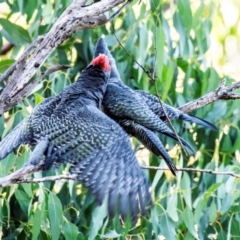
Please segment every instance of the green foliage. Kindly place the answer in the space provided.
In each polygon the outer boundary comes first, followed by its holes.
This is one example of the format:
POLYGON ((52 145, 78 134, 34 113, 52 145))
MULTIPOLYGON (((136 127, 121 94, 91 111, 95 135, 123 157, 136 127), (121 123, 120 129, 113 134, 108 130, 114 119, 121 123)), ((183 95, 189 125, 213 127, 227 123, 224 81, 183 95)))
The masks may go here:
POLYGON ((0 20, 0 24, 2 27, 2 29, 1 34, 11 43, 15 45, 20 46, 31 42, 28 31, 25 30, 25 29, 18 25, 11 23, 9 20, 1 18, 0 20))
MULTIPOLYGON (((25 183, 0 189, 0 228, 3 239, 156 239, 192 239, 240 239, 239 181, 230 176, 212 175, 205 173, 179 172, 176 179, 167 172, 148 170, 146 174, 151 184, 154 204, 148 216, 139 220, 136 226, 132 227, 128 223, 121 225, 117 218, 108 221, 105 206, 97 206, 93 198, 80 183, 66 180, 52 182, 29 184, 25 183)), ((0 135, 3 137, 31 111, 33 107, 47 97, 57 94, 76 79, 82 69, 88 64, 92 57, 95 43, 100 36, 105 35, 108 44, 116 60, 123 81, 132 88, 146 90, 156 95, 154 84, 142 70, 119 45, 113 33, 113 25, 116 34, 127 51, 146 69, 155 76, 157 89, 162 99, 167 103, 176 107, 188 102, 216 89, 221 79, 217 71, 207 63, 206 54, 210 46, 211 29, 213 24, 212 17, 215 12, 215 5, 200 1, 198 5, 195 1, 179 0, 175 6, 168 1, 152 0, 139 3, 136 1, 124 10, 122 14, 111 23, 91 30, 78 31, 53 52, 42 67, 42 71, 56 64, 68 64, 73 67, 65 72, 61 71, 52 74, 39 83, 31 95, 13 109, 0 118, 0 135)), ((221 101, 209 105, 196 111, 194 114, 211 122, 219 128, 219 132, 213 132, 203 128, 179 121, 174 123, 175 128, 180 135, 194 146, 197 151, 197 155, 188 157, 182 155, 173 140, 160 136, 163 141, 169 148, 171 156, 179 167, 188 166, 196 168, 217 170, 223 172, 231 171, 240 172, 239 107, 239 103, 230 101, 226 102, 221 101)), ((22 52, 32 40, 47 32, 71 1, 67 0, 52 1, 48 0, 34 1, 17 0, 19 1, 0 1, 2 5, 8 6, 10 10, 6 10, 6 18, 0 18, 1 32, 0 45, 10 42, 14 45, 13 49, 1 58, 0 73, 4 72, 22 52)), ((29 148, 21 147, 15 153, 8 156, 0 164, 0 176, 4 176, 21 167, 29 156, 29 148)), ((165 166, 164 162, 151 155, 146 161, 153 166, 165 166)), ((54 175, 52 171, 34 174, 34 177, 54 175)), ((62 165, 58 172, 66 171, 68 167, 62 165)), ((137 142, 133 141, 136 149, 141 145, 137 142)), ((225 76, 228 82, 233 82, 230 77, 225 76)))

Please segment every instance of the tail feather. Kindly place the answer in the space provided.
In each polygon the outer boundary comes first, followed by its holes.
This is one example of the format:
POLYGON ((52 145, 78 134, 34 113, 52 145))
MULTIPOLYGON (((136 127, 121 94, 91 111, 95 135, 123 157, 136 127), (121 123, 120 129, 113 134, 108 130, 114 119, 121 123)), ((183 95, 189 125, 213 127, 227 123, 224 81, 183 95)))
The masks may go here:
POLYGON ((158 156, 162 157, 168 166, 173 175, 176 175, 177 170, 172 160, 165 149, 162 143, 156 134, 156 133, 145 127, 133 121, 129 120, 121 120, 120 123, 123 128, 131 135, 135 137, 144 144, 144 146, 148 148, 151 152, 158 156))
MULTIPOLYGON (((174 119, 180 119, 186 121, 188 121, 192 123, 196 123, 203 126, 215 131, 217 131, 217 128, 212 124, 204 120, 199 118, 192 115, 187 114, 178 109, 168 105, 162 102, 169 118, 173 120, 174 119)), ((149 93, 142 90, 135 90, 148 106, 156 115, 164 121, 166 121, 166 118, 161 105, 158 98, 155 96, 149 93)))
POLYGON ((148 147, 145 141, 145 144, 143 141, 143 144, 147 146, 156 156, 161 156, 164 160, 172 173, 172 174, 176 176, 177 169, 175 165, 165 149, 162 143, 155 133, 145 128, 143 130, 146 135, 148 142, 148 147))
POLYGON ((212 130, 217 131, 217 129, 214 125, 207 121, 197 117, 190 115, 182 113, 182 114, 179 115, 179 119, 186 121, 190 121, 189 122, 198 124, 208 128, 212 130))

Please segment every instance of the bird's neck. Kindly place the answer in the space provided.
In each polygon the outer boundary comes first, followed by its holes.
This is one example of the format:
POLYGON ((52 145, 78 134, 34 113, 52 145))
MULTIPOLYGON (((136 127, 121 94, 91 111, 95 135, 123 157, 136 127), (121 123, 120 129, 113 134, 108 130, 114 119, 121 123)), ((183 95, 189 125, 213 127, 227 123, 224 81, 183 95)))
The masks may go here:
POLYGON ((104 75, 100 76, 94 76, 82 74, 77 81, 65 89, 63 93, 62 94, 62 100, 65 101, 70 102, 77 101, 84 102, 85 106, 89 104, 94 105, 98 107, 101 105, 104 94, 106 90, 106 78, 104 75))

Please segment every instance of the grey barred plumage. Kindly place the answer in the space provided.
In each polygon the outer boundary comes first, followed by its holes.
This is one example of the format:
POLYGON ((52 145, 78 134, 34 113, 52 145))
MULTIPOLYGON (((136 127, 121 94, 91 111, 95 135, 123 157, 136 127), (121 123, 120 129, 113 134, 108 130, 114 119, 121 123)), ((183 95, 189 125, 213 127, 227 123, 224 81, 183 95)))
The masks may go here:
MULTIPOLYGON (((206 127, 212 130, 217 131, 217 128, 212 124, 205 120, 199 118, 195 116, 187 114, 176 108, 170 106, 162 102, 163 106, 165 109, 168 116, 171 120, 178 119, 186 121, 193 123, 196 123, 204 127, 206 127)), ((164 121, 166 120, 166 117, 159 101, 159 98, 153 95, 142 90, 135 90, 140 96, 141 98, 149 107, 156 115, 164 121)))
MULTIPOLYGON (((161 151, 165 151, 163 153, 156 155, 162 157, 170 168, 171 171, 175 176, 176 172, 176 168, 173 162, 167 153, 162 146, 160 139, 156 137, 154 143, 148 135, 154 136, 155 134, 156 131, 176 139, 176 137, 169 127, 156 115, 152 112, 150 108, 144 103, 139 95, 133 90, 127 86, 122 82, 114 59, 109 51, 107 46, 103 38, 100 38, 97 43, 94 56, 104 53, 108 56, 111 64, 111 71, 103 101, 103 108, 105 113, 120 124, 124 129, 128 133, 137 138, 148 148, 155 153, 160 153, 161 151), (142 128, 138 128, 142 126, 142 128)), ((190 145, 186 143, 183 139, 181 139, 182 143, 187 145, 191 149, 193 150, 190 145)))
POLYGON ((71 163, 70 172, 77 174, 77 177, 92 193, 100 205, 104 198, 108 198, 108 208, 109 216, 113 217, 117 211, 124 220, 128 215, 135 221, 139 213, 145 214, 145 210, 147 206, 151 205, 151 198, 148 185, 144 174, 139 166, 128 136, 118 124, 103 113, 98 107, 101 106, 107 83, 110 73, 110 69, 106 55, 102 60, 98 60, 99 56, 84 70, 78 80, 56 96, 46 99, 38 106, 33 111, 28 117, 15 127, 0 144, 0 158, 3 158, 15 148, 22 144, 27 143, 31 145, 35 145, 35 148, 26 164, 37 164, 44 157, 45 163, 44 169, 49 169, 53 164, 66 163, 71 163))
MULTIPOLYGON (((118 122, 125 130, 127 132, 135 137, 139 140, 150 150, 155 154, 162 157, 165 161, 174 175, 176 172, 176 168, 173 162, 164 148, 162 143, 158 137, 157 137, 155 132, 159 132, 176 140, 178 140, 176 136, 170 128, 166 125, 163 111, 159 100, 154 96, 143 91, 139 91, 133 90, 124 84, 121 79, 114 59, 109 51, 107 46, 103 38, 100 38, 96 46, 94 55, 95 57, 102 53, 106 54, 109 58, 111 63, 111 72, 103 102, 103 106, 105 113, 118 122)), ((215 130, 216 128, 208 122, 192 116, 185 114, 179 110, 171 107, 163 103, 170 118, 177 118, 197 123, 215 130)), ((195 152, 193 148, 183 139, 179 137, 180 141, 191 150, 195 152)))
POLYGON ((127 133, 135 137, 141 141, 144 145, 146 147, 152 151, 156 156, 161 156, 165 161, 172 173, 174 174, 178 171, 172 160, 165 149, 162 143, 159 139, 155 132, 154 132, 143 126, 133 121, 124 119, 126 120, 119 120, 120 125, 122 126, 127 133))

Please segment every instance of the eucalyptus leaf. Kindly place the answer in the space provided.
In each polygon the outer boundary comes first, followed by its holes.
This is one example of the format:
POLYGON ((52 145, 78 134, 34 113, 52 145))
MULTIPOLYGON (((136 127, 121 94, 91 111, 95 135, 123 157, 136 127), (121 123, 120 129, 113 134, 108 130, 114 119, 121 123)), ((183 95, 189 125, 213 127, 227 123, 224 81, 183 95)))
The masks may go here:
POLYGON ((21 190, 17 189, 16 188, 15 195, 17 200, 21 207, 23 211, 23 212, 27 213, 29 202, 30 204, 30 199, 26 193, 21 190))
POLYGON ((0 18, 0 24, 2 27, 1 34, 10 42, 15 45, 21 46, 21 45, 30 43, 31 41, 31 39, 27 30, 26 30, 20 26, 9 21, 9 20, 2 18, 0 18))
POLYGON ((70 222, 66 221, 65 221, 62 228, 62 232, 64 235, 66 240, 78 239, 77 238, 79 232, 77 226, 70 222))
POLYGON ((61 230, 62 218, 62 205, 59 199, 54 193, 50 192, 48 196, 48 212, 51 228, 52 239, 54 240, 58 240, 60 235, 61 230))
POLYGON ((193 214, 191 210, 187 205, 182 214, 183 221, 185 222, 185 223, 189 232, 192 234, 195 239, 198 239, 198 235, 194 227, 195 224, 193 220, 194 220, 194 218, 193 214))

